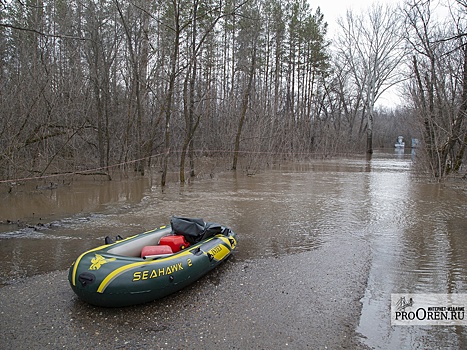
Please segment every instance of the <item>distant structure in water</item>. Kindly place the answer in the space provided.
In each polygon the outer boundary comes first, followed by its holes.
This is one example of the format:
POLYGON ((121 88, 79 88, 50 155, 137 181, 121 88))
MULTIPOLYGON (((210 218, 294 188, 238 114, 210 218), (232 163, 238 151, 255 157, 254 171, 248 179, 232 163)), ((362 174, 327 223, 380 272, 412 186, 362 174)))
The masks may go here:
POLYGON ((420 146, 420 142, 419 139, 415 138, 412 138, 412 148, 418 148, 420 146))
POLYGON ((397 141, 395 144, 395 148, 404 148, 405 146, 405 142, 403 142, 403 136, 398 136, 397 141))

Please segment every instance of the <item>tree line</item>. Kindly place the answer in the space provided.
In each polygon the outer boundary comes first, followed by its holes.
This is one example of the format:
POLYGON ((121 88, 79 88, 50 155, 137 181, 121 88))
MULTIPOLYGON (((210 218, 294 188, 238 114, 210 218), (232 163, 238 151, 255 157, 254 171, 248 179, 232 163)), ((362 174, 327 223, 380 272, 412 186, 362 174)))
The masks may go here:
POLYGON ((375 147, 392 147, 398 133, 421 138, 427 168, 440 179, 461 169, 467 140, 467 71, 465 37, 467 5, 465 0, 457 0, 450 5, 448 22, 437 21, 431 14, 438 2, 411 0, 399 8, 376 4, 363 13, 348 12, 339 22, 339 30, 333 39, 328 36, 325 14, 305 0, 184 0, 158 1, 136 0, 14 0, 0 3, 0 179, 43 176, 48 174, 130 166, 142 174, 151 166, 161 167, 161 184, 165 185, 168 170, 176 167, 181 182, 196 174, 195 160, 204 156, 231 159, 229 168, 236 169, 241 159, 255 160, 257 156, 290 159, 318 154, 323 156, 354 152, 372 153, 375 147), (376 106, 386 90, 402 85, 404 104, 392 110, 376 106))

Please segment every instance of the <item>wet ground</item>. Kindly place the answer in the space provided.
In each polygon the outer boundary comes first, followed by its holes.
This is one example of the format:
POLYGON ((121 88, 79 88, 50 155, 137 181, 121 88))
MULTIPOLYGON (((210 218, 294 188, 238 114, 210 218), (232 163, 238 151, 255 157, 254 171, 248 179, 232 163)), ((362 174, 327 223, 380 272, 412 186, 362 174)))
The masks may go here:
POLYGON ((377 349, 424 348, 462 348, 467 346, 466 331, 463 327, 395 327, 390 324, 390 293, 465 293, 467 288, 467 193, 463 186, 454 189, 414 177, 411 155, 382 153, 371 159, 345 159, 280 165, 254 175, 223 173, 182 186, 172 184, 162 190, 155 178, 99 180, 40 185, 18 184, 7 193, 1 193, 0 214, 0 308, 1 348, 65 348, 128 349, 151 348, 183 349, 187 348, 278 349, 327 348, 331 349, 368 347, 377 349), (102 243, 106 235, 130 235, 168 223, 171 215, 193 216, 225 224, 235 230, 239 238, 238 249, 226 263, 190 287, 168 298, 145 305, 122 309, 102 309, 88 306, 77 299, 68 285, 65 270, 81 252, 102 243))
POLYGON ((368 250, 363 241, 346 242, 345 249, 329 244, 314 252, 304 252, 288 256, 247 261, 241 261, 234 255, 218 269, 193 285, 170 297, 144 305, 120 309, 105 309, 93 307, 79 301, 68 286, 65 272, 56 272, 30 278, 23 282, 0 289, 2 342, 4 349, 42 349, 46 348, 83 349, 215 349, 219 348, 232 349, 325 349, 360 348, 359 337, 355 332, 361 309, 360 299, 365 289, 368 266, 368 250))

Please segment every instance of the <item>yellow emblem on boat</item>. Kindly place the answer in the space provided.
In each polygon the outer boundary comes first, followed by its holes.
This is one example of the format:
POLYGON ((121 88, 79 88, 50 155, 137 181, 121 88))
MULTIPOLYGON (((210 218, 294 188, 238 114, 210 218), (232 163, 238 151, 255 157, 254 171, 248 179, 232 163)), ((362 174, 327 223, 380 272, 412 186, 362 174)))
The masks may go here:
POLYGON ((208 251, 208 252, 212 257, 218 261, 220 261, 225 258, 224 257, 230 253, 230 250, 223 245, 221 244, 220 244, 216 246, 208 251))
POLYGON ((116 260, 116 258, 111 258, 107 259, 103 257, 103 256, 99 254, 95 254, 95 257, 91 259, 91 263, 92 263, 89 269, 90 270, 98 270, 104 264, 116 260))

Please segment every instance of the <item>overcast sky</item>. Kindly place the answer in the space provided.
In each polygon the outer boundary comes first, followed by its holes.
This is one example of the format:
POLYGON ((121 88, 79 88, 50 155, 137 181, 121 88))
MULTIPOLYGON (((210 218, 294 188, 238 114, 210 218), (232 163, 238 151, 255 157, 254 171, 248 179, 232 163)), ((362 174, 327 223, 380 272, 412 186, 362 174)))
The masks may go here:
MULTIPOLYGON (((357 15, 369 8, 373 3, 384 4, 390 4, 394 6, 405 3, 408 0, 308 0, 313 12, 319 7, 324 15, 324 19, 328 23, 329 29, 328 27, 329 38, 332 38, 338 27, 336 22, 339 17, 345 17, 346 12, 350 7, 357 15)), ((432 15, 436 17, 441 21, 450 20, 450 14, 447 6, 449 3, 453 4, 453 0, 436 0, 432 2, 432 15)))
MULTIPOLYGON (((328 24, 328 39, 333 39, 334 36, 338 29, 337 20, 340 17, 345 17, 346 13, 349 8, 353 10, 356 14, 360 14, 370 7, 376 0, 308 0, 313 12, 319 7, 324 15, 324 19, 328 24)), ((450 21, 450 15, 446 6, 451 0, 440 0, 433 2, 434 15, 441 21, 450 21)), ((400 102, 399 94, 396 86, 382 96, 376 105, 381 105, 391 107, 400 102)), ((390 4, 394 6, 402 4, 407 0, 378 0, 377 4, 390 4)))
MULTIPOLYGON (((346 12, 349 8, 357 14, 359 14, 371 6, 375 0, 308 0, 313 12, 319 7, 324 15, 324 19, 328 24, 328 39, 332 39, 338 28, 337 21, 338 17, 345 17, 346 12)), ((376 105, 392 107, 400 103, 400 101, 395 87, 382 96, 376 105)), ((380 4, 386 3, 391 4, 397 4, 402 0, 378 0, 380 4)))
MULTIPOLYGON (((370 7, 376 0, 308 0, 313 11, 318 7, 320 7, 321 11, 324 15, 324 20, 328 23, 329 29, 330 39, 338 27, 336 22, 339 17, 345 17, 346 12, 350 7, 357 14, 370 7)), ((402 0, 381 0, 377 2, 380 4, 386 3, 395 5, 400 3, 402 0)))

